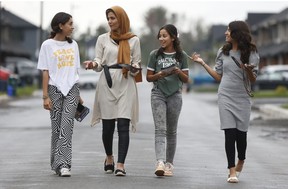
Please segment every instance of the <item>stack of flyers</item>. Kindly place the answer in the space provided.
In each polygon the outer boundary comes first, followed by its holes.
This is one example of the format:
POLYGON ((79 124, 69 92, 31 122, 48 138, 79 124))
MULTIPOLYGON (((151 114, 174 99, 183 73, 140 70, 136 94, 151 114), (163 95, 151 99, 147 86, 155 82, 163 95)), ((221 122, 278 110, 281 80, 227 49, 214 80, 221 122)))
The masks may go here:
POLYGON ((161 68, 161 72, 165 73, 166 75, 170 75, 174 70, 176 67, 176 66, 177 65, 173 64, 169 66, 164 68, 161 68))

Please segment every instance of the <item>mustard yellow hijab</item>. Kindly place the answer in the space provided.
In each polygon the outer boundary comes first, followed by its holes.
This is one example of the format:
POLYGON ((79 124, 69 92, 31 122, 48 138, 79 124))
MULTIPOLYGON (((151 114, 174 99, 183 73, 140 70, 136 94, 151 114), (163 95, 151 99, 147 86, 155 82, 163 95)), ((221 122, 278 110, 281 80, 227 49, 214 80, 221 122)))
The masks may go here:
MULTIPOLYGON (((108 14, 110 11, 114 12, 119 24, 120 29, 120 33, 119 33, 115 31, 111 31, 111 38, 114 40, 119 42, 118 57, 117 59, 119 64, 123 64, 122 63, 126 64, 130 64, 130 46, 128 42, 128 40, 136 35, 130 32, 130 21, 124 9, 118 6, 114 6, 106 10, 106 15, 108 18, 108 14)), ((127 78, 127 74, 128 70, 124 68, 123 67, 122 71, 125 78, 127 78)))

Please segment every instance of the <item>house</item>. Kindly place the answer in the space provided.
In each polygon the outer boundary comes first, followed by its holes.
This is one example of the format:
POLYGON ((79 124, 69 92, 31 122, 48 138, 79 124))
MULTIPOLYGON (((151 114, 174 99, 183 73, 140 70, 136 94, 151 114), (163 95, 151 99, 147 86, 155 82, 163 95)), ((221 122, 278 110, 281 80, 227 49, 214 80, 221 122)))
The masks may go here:
MULTIPOLYGON (((255 42, 260 56, 260 69, 266 65, 283 64, 288 64, 288 8, 287 8, 279 13, 248 13, 246 21, 250 28, 253 36, 253 42, 255 42)), ((207 40, 199 42, 199 47, 203 47, 199 50, 205 51, 209 50, 215 52, 219 47, 223 45, 224 39, 224 33, 228 26, 220 25, 212 25, 209 31, 207 40)))
POLYGON ((194 51, 202 54, 206 52, 213 52, 212 54, 213 58, 211 58, 211 61, 213 61, 215 56, 213 53, 217 51, 223 44, 225 41, 225 32, 227 29, 227 25, 224 25, 220 24, 218 25, 212 25, 209 29, 209 31, 206 38, 202 40, 196 42, 193 49, 194 49, 194 51))
POLYGON ((277 14, 273 14, 262 21, 256 24, 251 26, 251 30, 256 38, 256 43, 261 58, 260 61, 260 68, 267 65, 284 64, 288 64, 288 12, 288 8, 287 8, 277 14))
POLYGON ((39 27, 36 26, 23 19, 12 13, 4 8, 0 8, 0 65, 5 63, 5 57, 23 57, 34 60, 36 59, 35 55, 39 46, 39 41, 37 37, 39 32, 39 27))
POLYGON ((275 15, 275 13, 249 13, 248 12, 246 21, 247 23, 250 27, 258 24, 269 17, 275 15))
POLYGON ((217 25, 212 25, 210 31, 208 38, 208 41, 212 44, 211 47, 213 47, 213 51, 217 52, 219 48, 219 47, 223 45, 225 41, 225 33, 227 29, 227 25, 224 25, 221 24, 217 25))

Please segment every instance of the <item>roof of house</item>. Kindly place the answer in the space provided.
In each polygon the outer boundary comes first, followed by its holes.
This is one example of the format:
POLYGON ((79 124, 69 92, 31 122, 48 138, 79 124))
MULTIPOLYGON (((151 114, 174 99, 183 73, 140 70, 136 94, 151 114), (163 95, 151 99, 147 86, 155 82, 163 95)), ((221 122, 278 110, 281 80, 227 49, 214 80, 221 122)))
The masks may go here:
POLYGON ((12 13, 4 8, 2 8, 1 11, 1 16, 0 14, 1 21, 1 25, 8 25, 17 28, 32 28, 34 29, 38 27, 33 24, 12 13))
POLYGON ((277 14, 275 14, 263 20, 259 23, 253 26, 253 30, 257 30, 258 28, 267 27, 275 24, 278 23, 285 21, 287 21, 288 19, 288 8, 285 8, 284 10, 277 14))
POLYGON ((246 21, 250 27, 258 24, 262 21, 276 14, 274 13, 249 13, 248 12, 246 21))
POLYGON ((213 42, 223 42, 225 39, 225 32, 227 29, 227 25, 212 25, 211 29, 210 30, 210 36, 208 36, 212 39, 209 39, 213 42))

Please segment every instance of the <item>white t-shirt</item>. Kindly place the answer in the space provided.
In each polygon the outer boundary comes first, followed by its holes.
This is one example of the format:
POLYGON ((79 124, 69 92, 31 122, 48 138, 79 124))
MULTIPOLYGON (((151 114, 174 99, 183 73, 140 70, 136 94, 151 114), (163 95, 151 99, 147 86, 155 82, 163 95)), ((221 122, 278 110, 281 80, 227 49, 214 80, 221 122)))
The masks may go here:
POLYGON ((79 79, 78 71, 77 71, 80 67, 80 59, 78 46, 77 42, 73 40, 73 42, 69 43, 66 41, 57 41, 53 39, 48 39, 42 43, 41 48, 39 54, 38 64, 37 68, 40 70, 49 70, 49 84, 57 87, 61 92, 65 97, 76 82, 77 83, 79 79))

